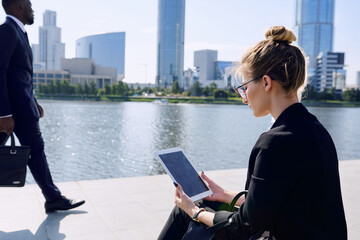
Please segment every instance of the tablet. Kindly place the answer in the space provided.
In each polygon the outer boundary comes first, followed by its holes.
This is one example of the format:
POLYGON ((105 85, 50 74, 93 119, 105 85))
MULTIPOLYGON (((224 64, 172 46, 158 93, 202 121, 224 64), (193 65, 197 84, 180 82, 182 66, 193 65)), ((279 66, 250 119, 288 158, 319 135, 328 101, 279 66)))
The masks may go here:
POLYGON ((154 151, 162 165, 173 181, 179 183, 182 187, 184 191, 194 202, 206 197, 213 193, 210 189, 201 178, 180 148, 172 148, 168 149, 154 151))

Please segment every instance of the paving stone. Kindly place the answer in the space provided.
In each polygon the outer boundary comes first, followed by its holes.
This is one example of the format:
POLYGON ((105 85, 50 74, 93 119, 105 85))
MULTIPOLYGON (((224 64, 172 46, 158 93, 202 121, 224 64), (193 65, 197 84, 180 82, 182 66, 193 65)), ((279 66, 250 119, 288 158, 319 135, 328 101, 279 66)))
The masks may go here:
MULTIPOLYGON (((124 239, 139 240, 156 239, 167 219, 171 210, 174 206, 174 188, 168 175, 153 176, 68 182, 56 183, 66 197, 86 200, 85 204, 74 210, 49 214, 45 214, 44 207, 44 199, 37 185, 31 184, 21 188, 0 188, 0 240, 42 240, 46 239, 57 240, 63 239, 76 240, 109 240, 124 239)), ((348 239, 360 239, 360 205, 358 204, 360 196, 360 160, 340 161, 340 174, 345 211, 348 227, 348 239)), ((244 187, 246 176, 246 169, 232 169, 205 172, 206 174, 224 188, 240 192, 244 187)))

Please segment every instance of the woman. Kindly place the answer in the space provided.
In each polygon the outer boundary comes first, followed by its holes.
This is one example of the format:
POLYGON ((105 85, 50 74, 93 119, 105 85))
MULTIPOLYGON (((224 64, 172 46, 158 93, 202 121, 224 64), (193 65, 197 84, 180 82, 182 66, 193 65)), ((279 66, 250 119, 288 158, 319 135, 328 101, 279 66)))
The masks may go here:
POLYGON ((290 44, 297 39, 292 32, 284 27, 272 27, 265 34, 266 40, 260 42, 248 50, 244 55, 239 70, 242 77, 242 85, 234 87, 243 99, 244 103, 248 104, 255 117, 261 117, 271 114, 275 121, 271 129, 260 136, 251 153, 249 162, 247 179, 245 187, 248 191, 246 198, 240 198, 237 203, 240 207, 237 212, 215 211, 217 202, 229 203, 236 194, 220 187, 202 172, 201 177, 208 183, 214 194, 204 199, 205 201, 197 205, 192 202, 179 185, 175 183, 176 188, 175 201, 176 205, 158 239, 181 239, 185 233, 188 225, 194 215, 202 223, 208 226, 224 221, 228 221, 227 226, 215 234, 215 239, 243 239, 265 229, 270 231, 277 240, 286 239, 347 239, 347 233, 341 193, 336 149, 330 135, 314 116, 300 103, 298 94, 304 84, 306 68, 304 56, 300 49, 290 44), (200 208, 205 206, 206 211, 200 208))

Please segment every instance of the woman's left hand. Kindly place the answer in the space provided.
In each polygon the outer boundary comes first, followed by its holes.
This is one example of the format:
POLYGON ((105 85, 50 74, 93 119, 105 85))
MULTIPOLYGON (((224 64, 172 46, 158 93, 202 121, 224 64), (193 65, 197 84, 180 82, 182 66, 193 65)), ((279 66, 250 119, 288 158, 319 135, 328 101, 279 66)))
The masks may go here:
POLYGON ((177 184, 173 183, 175 184, 176 188, 175 193, 175 204, 180 208, 186 212, 190 217, 194 217, 193 216, 198 209, 199 209, 193 202, 186 194, 183 190, 179 183, 175 183, 177 184))

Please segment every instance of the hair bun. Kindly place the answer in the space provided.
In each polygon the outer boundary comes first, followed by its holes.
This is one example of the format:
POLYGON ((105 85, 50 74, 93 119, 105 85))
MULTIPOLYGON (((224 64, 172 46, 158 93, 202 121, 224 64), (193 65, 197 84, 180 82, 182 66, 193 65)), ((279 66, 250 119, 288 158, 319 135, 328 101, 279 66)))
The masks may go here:
POLYGON ((297 39, 295 35, 292 31, 288 29, 283 26, 274 26, 267 30, 267 31, 265 35, 266 39, 270 41, 274 41, 285 42, 289 44, 290 44, 295 41, 297 39))

